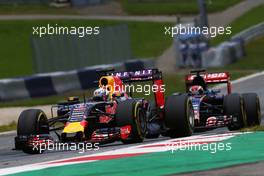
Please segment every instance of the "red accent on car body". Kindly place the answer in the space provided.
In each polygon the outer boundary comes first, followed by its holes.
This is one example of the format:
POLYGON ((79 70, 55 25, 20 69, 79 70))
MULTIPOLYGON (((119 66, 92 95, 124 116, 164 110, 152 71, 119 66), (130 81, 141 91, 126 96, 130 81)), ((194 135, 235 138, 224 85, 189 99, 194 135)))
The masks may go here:
POLYGON ((80 123, 81 126, 86 127, 88 126, 88 121, 84 120, 83 119, 80 123))
POLYGON ((113 119, 111 117, 104 115, 103 115, 99 117, 99 122, 102 123, 108 123, 113 119))
POLYGON ((120 128, 120 135, 121 139, 126 139, 130 136, 132 128, 131 129, 131 125, 127 125, 120 128))
POLYGON ((155 100, 156 102, 156 106, 161 109, 164 107, 165 102, 164 91, 163 92, 162 87, 164 84, 162 79, 157 79, 159 80, 154 80, 154 85, 156 85, 158 89, 156 90, 158 91, 154 92, 155 100))
MULTIPOLYGON (((199 75, 205 80, 206 84, 217 84, 226 83, 227 85, 227 90, 228 94, 231 94, 232 90, 230 79, 230 73, 228 72, 221 72, 217 73, 203 73, 199 75)), ((192 82, 196 76, 196 74, 191 74, 193 73, 186 75, 185 78, 186 90, 188 91, 190 86, 192 82)))

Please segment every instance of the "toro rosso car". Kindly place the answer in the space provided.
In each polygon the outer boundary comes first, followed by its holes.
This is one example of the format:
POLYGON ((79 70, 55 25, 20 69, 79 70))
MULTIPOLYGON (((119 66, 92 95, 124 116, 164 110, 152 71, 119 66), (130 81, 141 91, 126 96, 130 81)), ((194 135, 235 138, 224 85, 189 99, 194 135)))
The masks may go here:
POLYGON ((215 128, 220 127, 227 126, 229 130, 237 130, 247 126, 259 125, 261 121, 260 105, 259 96, 255 93, 246 93, 244 94, 232 93, 230 80, 230 76, 228 72, 218 73, 206 73, 205 70, 198 70, 196 71, 191 71, 191 73, 187 75, 185 79, 186 83, 186 91, 188 95, 191 99, 194 110, 195 116, 195 129, 201 129, 215 128), (221 94, 221 90, 214 89, 210 89, 209 85, 214 85, 217 84, 226 84, 227 90, 227 95, 221 94))
POLYGON ((166 129, 170 136, 183 135, 191 135, 193 127, 190 124, 190 119, 194 119, 191 103, 187 96, 173 96, 168 98, 165 103, 164 94, 161 90, 161 85, 163 84, 161 72, 155 69, 143 70, 132 72, 113 72, 113 70, 104 71, 99 73, 103 74, 98 82, 99 88, 94 91, 94 96, 81 102, 77 97, 69 97, 67 102, 57 104, 51 108, 52 116, 48 118, 42 110, 38 109, 29 109, 22 112, 19 117, 17 128, 17 135, 15 138, 15 149, 21 149, 27 153, 40 153, 39 147, 44 144, 67 143, 75 142, 76 143, 82 142, 99 143, 107 143, 117 141, 121 141, 124 143, 131 143, 142 142, 146 134, 150 130, 153 119, 160 119, 167 124, 166 129), (148 101, 143 98, 132 98, 132 95, 127 94, 123 89, 125 84, 139 81, 152 81, 152 85, 156 85, 154 108, 148 101), (55 141, 54 133, 57 137, 55 141), (185 131, 180 130, 184 127, 185 131))

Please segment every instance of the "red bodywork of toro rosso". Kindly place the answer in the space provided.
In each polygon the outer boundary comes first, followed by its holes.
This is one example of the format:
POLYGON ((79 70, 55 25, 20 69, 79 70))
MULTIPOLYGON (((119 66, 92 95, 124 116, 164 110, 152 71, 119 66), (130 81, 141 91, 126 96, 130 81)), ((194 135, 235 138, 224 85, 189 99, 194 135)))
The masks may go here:
POLYGON ((242 94, 232 93, 231 85, 230 80, 230 76, 228 72, 214 73, 206 73, 205 70, 197 70, 193 71, 185 77, 186 85, 186 91, 191 99, 195 115, 195 129, 208 128, 213 128, 227 126, 231 130, 236 130, 241 128, 247 126, 247 124, 259 124, 260 113, 259 99, 256 93, 252 93, 242 94), (216 84, 226 84, 227 88, 227 95, 221 94, 221 89, 210 88, 207 86, 216 84))
MULTIPOLYGON (((197 84, 194 81, 194 80, 197 76, 201 76, 203 78, 205 85, 202 86, 205 86, 215 84, 221 84, 225 83, 227 86, 227 93, 230 94, 231 94, 232 90, 230 79, 230 75, 229 72, 211 73, 204 73, 200 74, 200 72, 204 72, 206 70, 201 70, 197 72, 196 71, 192 72, 189 74, 185 76, 186 90, 189 91, 190 86, 197 84)), ((195 80, 198 83, 198 85, 200 80, 195 80)))
POLYGON ((212 128, 226 126, 231 122, 231 118, 224 114, 224 105, 223 107, 224 99, 224 95, 220 94, 220 90, 215 90, 208 87, 209 85, 218 84, 226 84, 227 88, 227 95, 231 94, 231 89, 230 76, 228 72, 214 73, 205 73, 205 70, 196 70, 198 71, 193 71, 185 77, 186 91, 191 99, 194 110, 195 118, 195 128, 212 128))

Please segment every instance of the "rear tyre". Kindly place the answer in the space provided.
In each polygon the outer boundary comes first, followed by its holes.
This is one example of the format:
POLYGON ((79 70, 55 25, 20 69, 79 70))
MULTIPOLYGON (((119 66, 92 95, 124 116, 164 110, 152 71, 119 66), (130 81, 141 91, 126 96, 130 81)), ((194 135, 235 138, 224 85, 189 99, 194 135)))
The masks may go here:
MULTIPOLYGON (((17 127, 17 136, 26 136, 42 134, 49 134, 49 129, 48 120, 45 114, 42 110, 36 109, 30 109, 22 112, 19 117, 17 127)), ((34 150, 30 147, 29 147, 25 144, 20 144, 17 137, 15 140, 15 146, 16 146, 21 149, 26 153, 32 153, 30 154, 39 153, 39 150, 34 149, 34 150)))
POLYGON ((242 96, 238 94, 231 94, 224 97, 224 111, 225 115, 229 116, 233 116, 232 117, 231 123, 227 126, 230 131, 237 130, 247 126, 245 109, 244 108, 244 102, 242 96))
POLYGON ((166 135, 170 136, 172 138, 179 137, 183 137, 192 135, 194 127, 194 113, 191 101, 187 95, 174 95, 167 97, 167 98, 165 102, 165 124, 168 129, 169 127, 169 129, 166 135))
POLYGON ((260 103, 258 95, 255 93, 245 93, 247 94, 242 94, 243 100, 244 98, 244 103, 245 111, 247 118, 247 125, 249 126, 260 125, 261 121, 261 116, 260 103))
POLYGON ((121 127, 129 125, 131 126, 131 132, 127 139, 122 139, 121 141, 126 144, 134 143, 143 142, 146 132, 147 124, 146 115, 146 111, 143 107, 141 103, 131 99, 128 100, 119 102, 116 113, 116 126, 121 127))

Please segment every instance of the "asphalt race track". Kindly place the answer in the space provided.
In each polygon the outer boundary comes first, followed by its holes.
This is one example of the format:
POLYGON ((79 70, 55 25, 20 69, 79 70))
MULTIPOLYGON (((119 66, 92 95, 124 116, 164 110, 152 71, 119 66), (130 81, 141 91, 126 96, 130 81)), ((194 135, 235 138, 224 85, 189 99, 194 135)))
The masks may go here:
MULTIPOLYGON (((21 151, 17 150, 11 150, 14 148, 14 144, 13 140, 15 136, 15 134, 7 134, 9 135, 4 135, 0 136, 0 144, 1 142, 0 151, 0 169, 4 168, 24 165, 28 164, 32 164, 40 162, 50 161, 55 160, 68 158, 72 157, 79 156, 101 152, 103 152, 120 149, 123 148, 142 144, 143 143, 135 144, 125 145, 120 142, 117 142, 104 145, 100 146, 100 147, 99 151, 87 151, 83 153, 78 153, 78 151, 46 151, 42 154, 38 155, 32 155, 26 154, 21 151)), ((171 138, 165 137, 160 137, 156 139, 146 139, 143 144, 149 144, 160 141, 169 139, 171 138)), ((220 128, 209 132, 211 134, 220 134, 224 132, 228 131, 227 128, 220 128)), ((208 132, 205 132, 201 133, 196 133, 199 134, 203 134, 208 133, 208 132)))
MULTIPOLYGON (((77 156, 81 156, 85 154, 90 154, 98 152, 102 152, 114 150, 126 147, 136 145, 140 145, 138 144, 124 145, 120 142, 111 143, 100 147, 99 151, 88 151, 84 153, 79 153, 75 151, 52 151, 44 152, 44 154, 38 155, 32 155, 26 154, 21 151, 12 150, 14 147, 14 140, 15 133, 10 134, 1 134, 0 137, 0 169, 10 167, 36 163, 40 162, 49 161, 66 158, 77 156)), ((237 81, 233 86, 233 92, 243 93, 250 92, 255 92, 259 95, 261 102, 262 117, 263 119, 264 105, 264 74, 258 76, 247 79, 243 79, 242 81, 237 81)), ((202 132, 204 133, 217 134, 227 132, 227 128, 221 128, 206 132, 202 132)), ((169 138, 161 137, 157 139, 149 139, 145 140, 144 144, 165 140, 169 138)))

